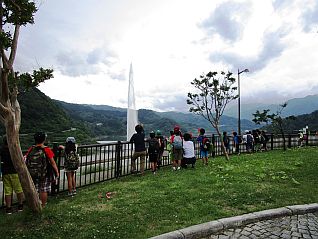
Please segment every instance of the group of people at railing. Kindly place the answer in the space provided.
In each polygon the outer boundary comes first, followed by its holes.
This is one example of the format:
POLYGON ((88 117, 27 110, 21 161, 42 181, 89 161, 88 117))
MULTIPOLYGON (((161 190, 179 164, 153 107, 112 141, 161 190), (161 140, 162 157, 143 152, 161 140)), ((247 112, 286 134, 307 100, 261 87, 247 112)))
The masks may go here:
MULTIPOLYGON (((46 205, 48 197, 48 193, 51 192, 52 184, 58 180, 60 171, 59 170, 54 159, 54 154, 50 147, 44 145, 46 138, 46 134, 43 132, 38 132, 34 134, 34 142, 36 143, 29 148, 24 156, 24 161, 34 184, 35 188, 39 195, 39 199, 43 208, 46 205)), ((17 211, 22 211, 23 209, 24 194, 22 188, 17 172, 13 164, 9 150, 6 135, 3 138, 3 144, 1 148, 1 169, 3 180, 6 210, 5 208, 6 214, 13 214, 12 202, 13 192, 17 194, 18 204, 17 211)), ((68 137, 64 146, 61 145, 60 148, 63 148, 65 153, 65 171, 67 175, 68 183, 69 195, 72 196, 76 194, 75 172, 79 165, 79 158, 76 152, 75 137, 68 137)))
MULTIPOLYGON (((145 171, 145 162, 148 157, 154 175, 161 165, 164 152, 166 150, 172 163, 172 167, 173 171, 177 171, 190 165, 193 169, 198 158, 202 159, 203 165, 208 165, 209 157, 215 157, 217 151, 222 141, 228 153, 235 153, 239 155, 242 150, 248 153, 267 150, 267 145, 269 141, 273 144, 273 134, 270 138, 265 131, 256 130, 250 131, 245 131, 245 135, 241 136, 234 131, 230 137, 224 131, 220 139, 213 134, 207 137, 203 128, 199 129, 199 135, 194 137, 189 133, 182 134, 179 126, 175 126, 170 132, 170 136, 165 139, 159 130, 150 132, 149 137, 145 136, 144 130, 142 124, 135 127, 136 133, 130 138, 130 143, 134 143, 134 151, 131 157, 130 169, 132 174, 137 174, 137 169, 136 160, 140 157, 140 174, 144 175, 145 171)), ((46 133, 40 132, 34 135, 35 144, 30 147, 25 156, 25 162, 29 171, 37 191, 43 207, 46 205, 48 193, 51 191, 52 186, 56 186, 60 171, 53 159, 54 155, 53 151, 48 147, 44 145, 46 138, 46 133), (45 166, 36 162, 41 160, 46 162, 45 166)), ((3 137, 3 145, 1 149, 1 168, 4 187, 6 210, 8 214, 12 214, 12 209, 11 205, 13 192, 17 194, 18 204, 17 211, 23 210, 23 192, 18 175, 13 165, 7 143, 6 137, 3 137)), ((59 155, 63 154, 64 160, 63 167, 67 177, 68 195, 73 197, 76 193, 76 171, 79 166, 79 158, 74 137, 68 137, 64 145, 58 146, 59 155)), ((298 146, 302 146, 305 141, 308 145, 308 134, 299 134, 297 140, 298 146)))

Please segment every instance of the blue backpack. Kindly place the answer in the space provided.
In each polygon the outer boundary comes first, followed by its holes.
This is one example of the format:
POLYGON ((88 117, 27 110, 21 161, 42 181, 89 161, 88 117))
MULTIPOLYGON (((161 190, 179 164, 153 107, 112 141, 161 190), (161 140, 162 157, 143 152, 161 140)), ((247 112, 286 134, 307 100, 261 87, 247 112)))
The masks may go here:
POLYGON ((182 143, 182 139, 180 135, 175 135, 173 139, 173 140, 172 144, 174 149, 182 149, 183 147, 182 143))

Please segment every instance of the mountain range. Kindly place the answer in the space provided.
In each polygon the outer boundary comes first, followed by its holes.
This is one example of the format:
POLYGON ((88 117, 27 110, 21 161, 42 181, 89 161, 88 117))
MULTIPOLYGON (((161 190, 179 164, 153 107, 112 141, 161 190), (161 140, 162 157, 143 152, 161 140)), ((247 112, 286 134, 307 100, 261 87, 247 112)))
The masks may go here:
MULTIPOLYGON (((19 100, 22 112, 22 123, 20 131, 20 135, 21 145, 25 147, 33 143, 32 137, 34 132, 40 131, 44 131, 48 133, 48 139, 51 143, 56 142, 61 143, 69 136, 75 136, 78 141, 82 144, 94 143, 99 140, 126 140, 126 109, 105 105, 74 104, 52 99, 47 96, 36 88, 19 95, 19 100)), ((138 110, 139 121, 144 125, 147 136, 151 130, 160 130, 166 137, 175 125, 180 125, 182 132, 189 132, 196 135, 199 128, 204 127, 209 134, 215 132, 209 122, 200 116, 191 113, 173 112, 160 112, 144 109, 138 110)), ((296 113, 308 111, 306 116, 297 117, 296 121, 289 123, 289 127, 296 130, 300 127, 304 127, 303 122, 307 125, 315 125, 311 122, 316 120, 318 116, 318 111, 314 114, 309 114, 314 107, 317 111, 318 105, 308 101, 314 100, 318 102, 316 96, 309 96, 301 99, 294 99, 289 101, 285 111, 292 113, 296 113)), ((221 130, 231 132, 237 129, 237 118, 224 115, 221 120, 221 130)), ((258 126, 246 119, 241 119, 241 130, 257 128, 258 126)), ((255 112, 255 107, 245 108, 245 112, 255 112)), ((5 134, 4 126, 0 126, 0 133, 5 134)), ((259 110, 268 108, 270 106, 262 105, 259 110)), ((276 106, 270 105, 274 108, 276 106)))
MULTIPOLYGON (((287 107, 283 111, 281 116, 285 117, 293 115, 295 116, 312 113, 318 109, 318 95, 309 95, 302 98, 296 98, 286 101, 287 107)), ((273 104, 259 103, 255 104, 252 103, 248 104, 242 104, 240 108, 241 108, 241 119, 253 120, 253 115, 257 110, 262 111, 266 109, 269 109, 271 113, 276 113, 279 108, 279 104, 273 104)), ((231 117, 237 117, 237 105, 235 104, 227 107, 224 114, 231 117)), ((266 99, 263 100, 266 102, 266 99)), ((281 102, 284 103, 286 102, 281 102)))

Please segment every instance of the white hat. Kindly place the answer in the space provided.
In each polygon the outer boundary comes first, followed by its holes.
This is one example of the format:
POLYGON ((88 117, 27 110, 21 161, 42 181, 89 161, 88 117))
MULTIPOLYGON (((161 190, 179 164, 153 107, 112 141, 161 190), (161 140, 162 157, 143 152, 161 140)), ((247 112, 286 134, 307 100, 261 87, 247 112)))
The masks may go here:
POLYGON ((68 137, 66 140, 66 142, 69 142, 76 143, 76 141, 74 137, 68 137))

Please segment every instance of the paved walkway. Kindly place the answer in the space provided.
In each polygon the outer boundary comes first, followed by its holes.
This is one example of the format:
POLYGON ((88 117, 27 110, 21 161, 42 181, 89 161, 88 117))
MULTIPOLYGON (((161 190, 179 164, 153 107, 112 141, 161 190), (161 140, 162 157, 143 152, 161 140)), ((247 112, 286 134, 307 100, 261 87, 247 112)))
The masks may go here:
POLYGON ((294 239, 305 238, 318 239, 318 203, 312 204, 298 205, 262 211, 229 218, 221 219, 193 226, 168 233, 153 237, 153 239, 224 239, 238 239, 267 238, 272 239, 281 238, 285 239, 289 238, 294 239))
POLYGON ((236 238, 240 239, 267 238, 276 239, 281 238, 285 239, 294 238, 318 238, 318 212, 314 213, 309 213, 301 215, 296 215, 262 221, 255 223, 249 224, 244 227, 240 228, 236 228, 225 230, 221 232, 205 237, 207 239, 232 239, 236 238))

